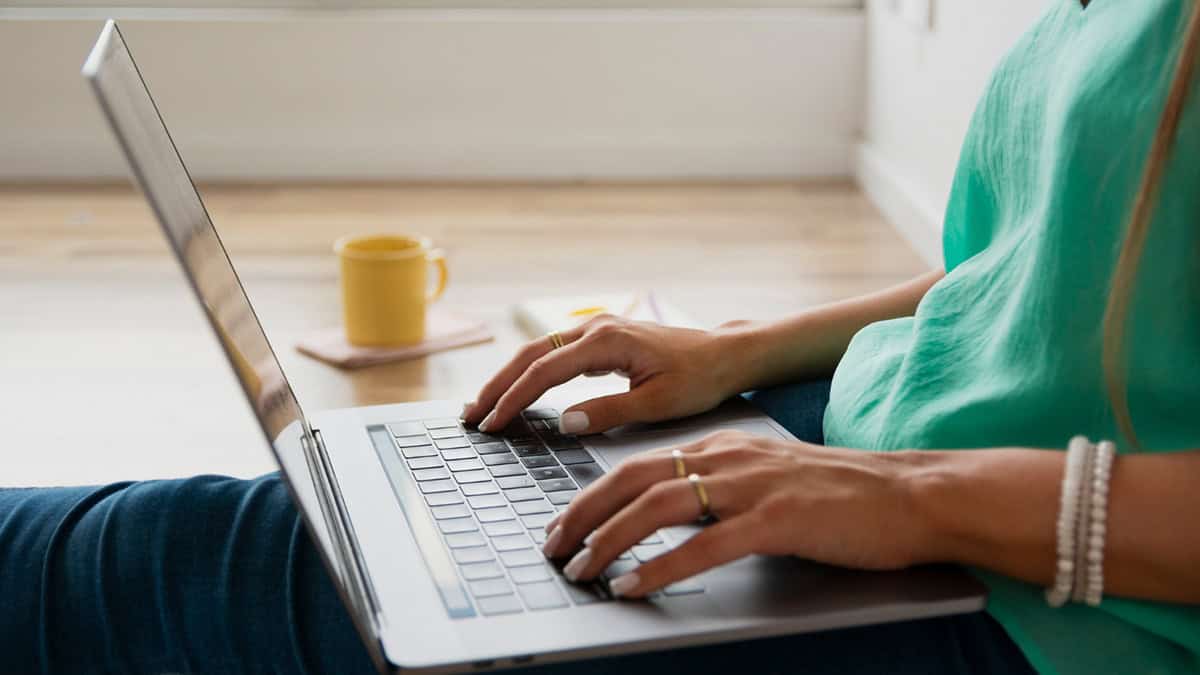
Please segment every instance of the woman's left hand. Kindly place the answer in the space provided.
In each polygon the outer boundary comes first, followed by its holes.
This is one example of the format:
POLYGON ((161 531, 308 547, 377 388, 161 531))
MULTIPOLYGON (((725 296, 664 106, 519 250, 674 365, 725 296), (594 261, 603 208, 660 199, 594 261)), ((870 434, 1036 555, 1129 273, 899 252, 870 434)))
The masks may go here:
MULTIPOLYGON (((680 446, 687 472, 700 475, 717 521, 678 547, 609 582, 614 594, 635 598, 708 569, 753 554, 790 555, 841 566, 868 569, 894 569, 926 561, 931 538, 912 505, 906 479, 920 462, 919 453, 872 453, 769 438, 736 431, 720 431, 692 444, 680 446)), ((559 517, 551 521, 544 551, 548 557, 562 557, 580 548, 563 571, 574 580, 589 580, 604 571, 618 556, 662 527, 695 522, 702 512, 698 495, 688 479, 677 477, 670 447, 633 456, 579 494, 559 517)))

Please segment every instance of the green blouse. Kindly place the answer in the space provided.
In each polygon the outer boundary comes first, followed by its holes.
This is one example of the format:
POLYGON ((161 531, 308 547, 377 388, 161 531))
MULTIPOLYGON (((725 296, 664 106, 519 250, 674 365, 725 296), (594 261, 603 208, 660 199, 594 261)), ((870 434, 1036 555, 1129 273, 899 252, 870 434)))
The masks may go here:
MULTIPOLYGON (((1002 61, 983 95, 965 139, 944 222, 944 278, 927 293, 912 317, 869 324, 854 337, 835 375, 824 427, 829 444, 876 450, 1008 446, 1063 448, 1074 434, 1121 442, 1103 385, 1100 329, 1109 283, 1146 156, 1163 107, 1186 19, 1195 0, 1093 0, 1085 10, 1078 0, 1049 0, 1045 13, 1002 61)), ((1156 452, 1200 448, 1200 85, 1197 81, 1187 107, 1137 280, 1129 329, 1128 375, 1131 413, 1142 444, 1156 452)), ((1057 610, 1046 607, 1041 588, 980 570, 991 589, 988 607, 1041 673, 1159 673, 1200 671, 1200 607, 1147 602, 1109 596, 1098 609, 1077 605, 1057 610)), ((1174 523, 1181 531, 1200 526, 1189 521, 1174 523)))

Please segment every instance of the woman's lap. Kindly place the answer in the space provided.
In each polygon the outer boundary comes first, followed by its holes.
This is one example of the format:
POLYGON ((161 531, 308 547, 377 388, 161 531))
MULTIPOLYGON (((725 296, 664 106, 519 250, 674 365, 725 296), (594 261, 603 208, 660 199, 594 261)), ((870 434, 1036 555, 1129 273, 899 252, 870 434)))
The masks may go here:
MULTIPOLYGON (((248 481, 214 476, 91 487, 0 490, 0 672, 123 673, 177 672, 368 673, 372 668, 277 474, 248 481)), ((889 672, 940 673, 1029 671, 1027 663, 997 624, 984 614, 970 615, 531 668, 528 673, 677 672, 889 672)), ((747 397, 805 440, 817 443, 829 384, 816 382, 753 393, 747 397)))

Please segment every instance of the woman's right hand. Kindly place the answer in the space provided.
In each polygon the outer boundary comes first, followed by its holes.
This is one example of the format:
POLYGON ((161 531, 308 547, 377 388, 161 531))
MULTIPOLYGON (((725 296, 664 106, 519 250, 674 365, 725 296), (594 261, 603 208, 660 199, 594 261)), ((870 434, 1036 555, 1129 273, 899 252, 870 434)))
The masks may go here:
POLYGON ((480 391, 476 400, 464 407, 463 420, 477 424, 483 432, 500 430, 551 387, 567 382, 580 374, 614 371, 630 379, 630 392, 600 397, 575 405, 562 413, 559 426, 562 433, 580 434, 597 433, 626 423, 659 421, 705 412, 741 390, 745 368, 738 365, 738 349, 731 344, 735 333, 729 330, 708 331, 671 327, 602 315, 560 334, 565 346, 555 350, 548 336, 527 343, 480 391))

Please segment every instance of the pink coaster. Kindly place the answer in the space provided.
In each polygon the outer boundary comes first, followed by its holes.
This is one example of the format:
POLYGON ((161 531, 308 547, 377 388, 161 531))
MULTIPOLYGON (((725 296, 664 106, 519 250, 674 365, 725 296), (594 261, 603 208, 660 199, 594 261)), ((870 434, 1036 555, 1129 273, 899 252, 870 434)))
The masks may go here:
POLYGON ((436 352, 493 340, 494 335, 485 323, 436 309, 430 309, 426 319, 426 337, 421 343, 399 347, 363 347, 350 344, 346 339, 341 326, 324 330, 300 341, 296 346, 297 351, 340 368, 352 369, 416 358, 436 352))

